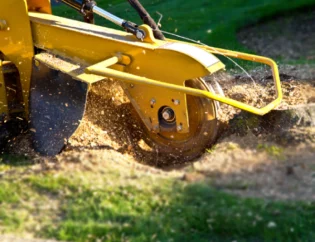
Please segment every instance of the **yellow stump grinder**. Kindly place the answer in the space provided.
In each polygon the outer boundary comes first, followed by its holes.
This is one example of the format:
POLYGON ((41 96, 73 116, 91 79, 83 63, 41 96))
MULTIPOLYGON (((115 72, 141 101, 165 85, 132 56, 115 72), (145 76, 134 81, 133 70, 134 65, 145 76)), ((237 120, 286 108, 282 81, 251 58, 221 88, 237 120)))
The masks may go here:
POLYGON ((20 121, 25 120, 33 135, 33 142, 35 150, 44 155, 54 155, 59 153, 79 125, 85 110, 87 95, 90 86, 96 82, 105 82, 111 78, 119 81, 144 126, 151 143, 158 147, 161 152, 170 153, 185 160, 193 159, 208 145, 214 142, 217 132, 217 103, 221 102, 260 115, 264 115, 280 103, 282 96, 278 70, 275 62, 268 58, 165 38, 156 25, 139 2, 135 0, 128 0, 137 11, 145 24, 138 25, 120 18, 99 7, 91 0, 58 0, 75 9, 84 16, 85 23, 52 15, 50 0, 1 0, 0 19, 0 140, 2 145, 10 135, 16 135, 21 125, 20 121), (219 59, 220 55, 266 64, 271 67, 277 95, 274 101, 261 108, 257 108, 224 96, 221 92, 216 92, 204 79, 225 67, 219 59), (94 25, 94 15, 98 15, 122 27, 122 31, 94 25))

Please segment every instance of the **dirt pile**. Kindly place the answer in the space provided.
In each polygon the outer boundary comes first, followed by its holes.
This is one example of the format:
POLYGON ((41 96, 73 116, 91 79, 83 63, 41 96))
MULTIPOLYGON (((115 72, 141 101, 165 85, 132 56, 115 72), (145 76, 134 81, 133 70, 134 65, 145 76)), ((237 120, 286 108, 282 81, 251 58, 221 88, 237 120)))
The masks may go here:
MULTIPOLYGON (((176 170, 186 179, 194 181, 196 179, 210 179, 216 187, 240 194, 288 199, 314 199, 314 172, 315 162, 314 155, 315 151, 314 108, 315 88, 315 81, 299 79, 287 71, 281 71, 282 87, 284 96, 283 101, 278 109, 263 117, 252 115, 234 108, 227 105, 221 105, 220 116, 220 121, 222 125, 221 137, 213 148, 209 147, 203 155, 193 163, 184 164, 179 160, 172 162, 168 166, 163 163, 163 170, 176 170), (289 176, 290 182, 286 181, 289 176)), ((138 121, 132 118, 132 108, 118 82, 112 81, 96 83, 89 94, 86 113, 78 129, 69 141, 65 150, 55 158, 44 158, 37 155, 32 148, 29 134, 22 135, 11 141, 8 146, 9 152, 26 156, 32 158, 35 163, 53 164, 57 162, 57 168, 60 164, 69 165, 76 163, 83 164, 86 160, 93 163, 93 159, 101 160, 105 165, 110 161, 121 161, 120 164, 143 164, 136 169, 143 170, 147 165, 158 167, 165 159, 156 151, 148 147, 142 138, 142 130, 138 121)), ((250 72, 255 82, 245 75, 232 73, 221 73, 213 77, 218 80, 227 96, 255 106, 261 107, 275 98, 271 74, 267 69, 256 69, 250 72)))

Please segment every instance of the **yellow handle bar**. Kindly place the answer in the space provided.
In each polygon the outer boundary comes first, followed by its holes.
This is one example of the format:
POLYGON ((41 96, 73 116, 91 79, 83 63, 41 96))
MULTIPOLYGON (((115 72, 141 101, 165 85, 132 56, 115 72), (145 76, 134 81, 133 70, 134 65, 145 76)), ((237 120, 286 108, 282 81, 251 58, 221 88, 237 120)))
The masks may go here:
POLYGON ((167 83, 131 74, 115 70, 108 68, 108 67, 117 63, 120 61, 120 57, 115 56, 106 60, 86 68, 86 73, 87 73, 118 79, 127 82, 138 83, 172 89, 172 90, 181 92, 195 96, 198 96, 212 99, 258 115, 263 115, 267 113, 279 105, 282 99, 282 93, 280 80, 278 68, 275 62, 269 58, 253 55, 227 50, 198 45, 198 47, 202 48, 214 54, 219 54, 227 56, 246 60, 265 64, 271 67, 277 95, 276 99, 271 102, 265 106, 261 108, 257 108, 252 106, 235 100, 230 98, 219 95, 206 91, 183 86, 167 83))

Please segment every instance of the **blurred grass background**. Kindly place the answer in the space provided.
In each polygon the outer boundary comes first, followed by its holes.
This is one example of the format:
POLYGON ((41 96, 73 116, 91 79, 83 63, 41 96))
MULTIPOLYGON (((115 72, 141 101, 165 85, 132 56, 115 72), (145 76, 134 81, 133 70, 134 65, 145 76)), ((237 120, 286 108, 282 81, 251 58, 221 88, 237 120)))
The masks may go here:
MULTIPOLYGON (((202 0, 198 1, 188 0, 183 1, 175 0, 141 0, 141 2, 156 21, 160 18, 157 12, 161 13, 164 16, 161 22, 163 30, 185 36, 205 43, 212 46, 235 50, 246 50, 246 48, 239 43, 236 38, 236 34, 237 30, 245 26, 253 24, 282 15, 290 15, 294 18, 294 14, 298 11, 308 11, 311 6, 315 7, 315 0, 262 0, 258 1, 254 0, 228 0, 216 1, 202 0)), ((123 0, 106 1, 102 0, 97 1, 98 6, 124 19, 130 20, 141 25, 140 19, 127 1, 123 0)), ((76 12, 65 6, 59 5, 53 9, 55 15, 65 16, 77 19, 82 19, 76 12)), ((97 17, 96 24, 118 28, 105 20, 97 17)))

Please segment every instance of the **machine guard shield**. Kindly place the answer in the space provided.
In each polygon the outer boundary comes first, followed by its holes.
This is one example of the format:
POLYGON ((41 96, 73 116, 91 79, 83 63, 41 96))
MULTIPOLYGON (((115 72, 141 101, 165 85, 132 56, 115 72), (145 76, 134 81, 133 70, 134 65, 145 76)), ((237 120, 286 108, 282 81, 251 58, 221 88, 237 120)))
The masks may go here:
POLYGON ((74 79, 70 76, 58 70, 51 68, 37 60, 34 60, 31 83, 30 106, 30 125, 33 135, 33 143, 36 151, 44 155, 52 156, 58 154, 63 148, 66 142, 75 131, 79 125, 84 114, 86 103, 88 88, 88 84, 74 79))

